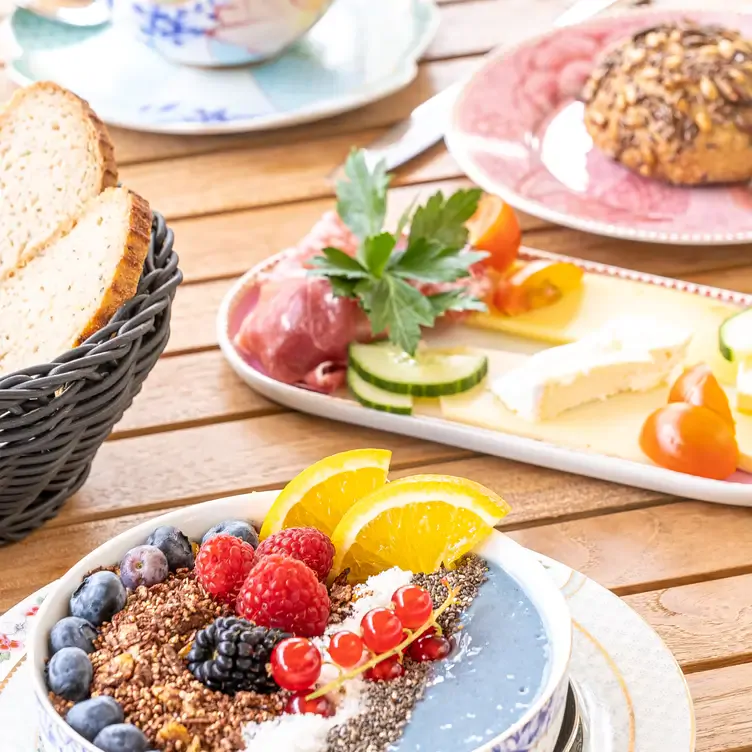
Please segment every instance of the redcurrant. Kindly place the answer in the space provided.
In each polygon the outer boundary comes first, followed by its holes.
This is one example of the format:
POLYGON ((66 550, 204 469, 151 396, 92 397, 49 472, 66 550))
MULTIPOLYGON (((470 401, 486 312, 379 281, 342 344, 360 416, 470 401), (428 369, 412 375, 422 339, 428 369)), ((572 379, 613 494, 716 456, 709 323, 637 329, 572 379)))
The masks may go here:
POLYGON ((366 680, 377 682, 382 681, 390 681, 400 677, 404 672, 404 668, 398 656, 390 656, 366 671, 364 675, 366 680))
POLYGON ((334 715, 336 710, 331 700, 326 695, 312 700, 306 700, 307 692, 299 692, 291 696, 288 700, 285 711, 291 714, 314 714, 326 717, 330 717, 334 715))
POLYGON ((389 609, 381 607, 370 610, 364 616, 361 622, 362 638, 367 648, 377 654, 385 653, 397 646, 403 640, 403 624, 397 615, 389 609))
POLYGON ((433 609, 433 603, 430 593, 424 588, 412 585, 408 585, 398 588, 391 597, 395 612, 402 622, 403 626, 410 629, 415 629, 423 625, 431 616, 433 609))
POLYGON ((328 648, 330 656, 335 663, 344 668, 350 668, 358 664, 363 656, 364 648, 364 644, 362 638, 358 635, 349 631, 341 631, 334 634, 331 640, 328 648))
POLYGON ((272 677, 281 688, 295 692, 310 689, 320 675, 322 660, 319 650, 309 639, 295 637, 282 640, 277 644, 272 653, 271 660, 271 669, 272 677))
POLYGON ((410 657, 416 662, 435 661, 441 660, 445 658, 451 653, 452 647, 452 643, 446 638, 442 636, 433 634, 429 635, 423 635, 410 645, 409 652, 410 657))

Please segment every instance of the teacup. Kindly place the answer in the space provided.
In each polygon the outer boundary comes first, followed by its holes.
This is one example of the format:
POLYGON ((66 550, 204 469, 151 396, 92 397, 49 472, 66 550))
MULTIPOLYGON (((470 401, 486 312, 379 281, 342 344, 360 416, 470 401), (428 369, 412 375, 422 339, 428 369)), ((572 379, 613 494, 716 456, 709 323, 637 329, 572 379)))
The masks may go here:
POLYGON ((267 60, 281 53, 308 32, 324 14, 334 0, 105 0, 111 4, 112 23, 127 29, 138 39, 168 59, 183 64, 213 67, 242 65, 267 60))

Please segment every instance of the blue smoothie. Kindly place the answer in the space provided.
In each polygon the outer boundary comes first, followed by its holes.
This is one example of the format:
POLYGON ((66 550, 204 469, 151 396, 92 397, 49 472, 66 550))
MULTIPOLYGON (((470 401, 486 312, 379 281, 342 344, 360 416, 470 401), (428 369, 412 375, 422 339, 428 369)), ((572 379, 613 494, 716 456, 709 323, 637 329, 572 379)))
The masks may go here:
POLYGON ((530 600, 516 582, 497 565, 489 563, 488 581, 482 585, 474 602, 462 618, 463 629, 455 634, 456 647, 450 657, 434 664, 425 696, 416 706, 401 739, 389 749, 393 752, 470 752, 500 734, 521 718, 535 701, 546 679, 549 654, 548 638, 541 619, 530 600))

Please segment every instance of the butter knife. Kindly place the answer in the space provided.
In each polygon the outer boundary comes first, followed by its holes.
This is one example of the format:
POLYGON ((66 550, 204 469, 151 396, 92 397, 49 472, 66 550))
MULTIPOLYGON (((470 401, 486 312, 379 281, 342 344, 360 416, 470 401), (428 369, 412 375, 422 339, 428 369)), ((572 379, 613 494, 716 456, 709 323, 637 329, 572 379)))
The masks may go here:
MULTIPOLYGON (((370 144, 366 151, 366 160, 371 167, 383 159, 386 164, 387 170, 391 171, 408 162, 434 145, 442 139, 448 125, 453 105, 466 80, 461 80, 431 98, 417 107, 411 114, 409 118, 398 123, 370 144)), ((575 4, 557 17, 553 23, 554 28, 561 28, 585 21, 619 2, 621 0, 578 0, 575 4)), ((331 176, 336 179, 343 173, 340 166, 331 176)))

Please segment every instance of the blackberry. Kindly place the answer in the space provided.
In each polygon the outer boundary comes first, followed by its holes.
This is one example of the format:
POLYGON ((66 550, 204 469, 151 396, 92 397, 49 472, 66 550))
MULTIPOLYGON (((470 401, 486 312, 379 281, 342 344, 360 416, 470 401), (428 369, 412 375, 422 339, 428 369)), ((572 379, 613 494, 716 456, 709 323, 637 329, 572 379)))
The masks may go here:
POLYGON ((189 671, 201 682, 210 689, 232 695, 240 691, 250 691, 266 695, 280 690, 272 678, 267 668, 273 650, 277 643, 291 635, 280 630, 257 626, 246 620, 234 617, 220 617, 207 627, 198 632, 187 657, 189 671))

